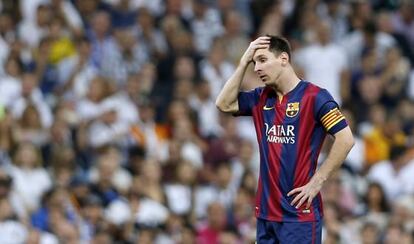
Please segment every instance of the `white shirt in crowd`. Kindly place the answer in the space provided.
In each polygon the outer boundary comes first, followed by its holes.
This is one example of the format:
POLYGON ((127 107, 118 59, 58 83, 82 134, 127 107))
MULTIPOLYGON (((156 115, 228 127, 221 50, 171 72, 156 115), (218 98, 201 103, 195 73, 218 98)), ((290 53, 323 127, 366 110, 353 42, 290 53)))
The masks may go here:
POLYGON ((17 221, 13 220, 5 220, 7 221, 0 222, 0 243, 5 244, 24 244, 26 239, 28 235, 28 232, 25 226, 21 223, 17 221))
POLYGON ((193 34, 194 40, 194 45, 197 51, 203 54, 208 52, 212 42, 214 38, 219 36, 223 34, 224 29, 221 23, 220 16, 217 10, 212 8, 208 8, 205 12, 203 18, 193 18, 190 23, 193 34))
MULTIPOLYGON (((99 72, 97 68, 90 63, 86 63, 77 74, 74 74, 72 91, 76 99, 84 98, 88 91, 90 82, 93 78, 97 76, 99 72)), ((58 81, 61 86, 65 85, 69 80, 75 70, 75 69, 79 62, 79 56, 75 55, 67 58, 63 60, 59 63, 57 67, 58 75, 58 81)))
MULTIPOLYGON (((14 102, 20 98, 21 94, 21 82, 17 79, 13 77, 9 76, 3 76, 0 80, 0 105, 9 108, 13 105, 14 102)), ((0 45, 0 51, 1 49, 1 43, 0 45)))
POLYGON ((388 161, 383 161, 376 164, 371 168, 367 176, 370 181, 378 182, 384 190, 387 199, 396 199, 401 196, 404 195, 414 194, 414 159, 405 165, 398 171, 396 171, 391 162, 387 160, 388 161))
POLYGON ((225 61, 221 63, 218 72, 207 59, 200 61, 200 67, 202 78, 206 80, 206 81, 210 83, 211 91, 211 96, 212 98, 216 98, 220 92, 226 81, 230 78, 233 73, 235 69, 234 65, 229 62, 225 61))
POLYGON ((29 102, 33 103, 37 110, 38 111, 42 127, 44 128, 48 128, 52 125, 53 121, 53 115, 51 109, 44 99, 44 97, 39 88, 35 88, 30 95, 29 100, 21 96, 12 103, 11 111, 13 116, 18 119, 21 117, 29 102))
POLYGON ((167 184, 164 188, 168 204, 168 208, 174 213, 180 215, 184 215, 190 213, 192 205, 192 190, 190 186, 182 184, 176 183, 172 184, 167 184))
MULTIPOLYGON (((346 54, 348 58, 348 64, 351 70, 360 67, 361 57, 362 51, 364 47, 364 39, 362 31, 357 31, 352 32, 343 38, 340 44, 345 50, 346 54)), ((383 62, 385 53, 387 49, 395 45, 396 43, 395 39, 390 35, 379 31, 375 37, 375 47, 378 55, 377 62, 383 62)))
POLYGON ((44 168, 24 169, 11 165, 10 168, 10 174, 13 178, 13 184, 14 190, 21 198, 27 210, 33 210, 38 208, 42 197, 44 193, 52 187, 52 182, 50 176, 44 168))
POLYGON ((139 121, 139 117, 137 107, 131 102, 127 96, 119 93, 105 99, 99 103, 93 103, 85 99, 82 103, 78 104, 78 113, 81 119, 94 119, 107 112, 112 111, 116 111, 116 122, 109 124, 105 123, 99 120, 94 121, 89 128, 89 140, 92 146, 97 147, 101 146, 110 142, 123 143, 127 143, 128 138, 126 136, 130 129, 131 125, 139 121))
POLYGON ((9 46, 7 42, 0 36, 0 76, 3 76, 5 72, 4 69, 4 64, 9 54, 9 46))
POLYGON ((324 46, 317 44, 311 45, 300 50, 295 55, 295 62, 304 69, 305 79, 315 84, 328 90, 336 101, 341 105, 341 98, 340 94, 341 84, 341 72, 347 69, 347 60, 345 51, 338 45, 332 43, 324 46), (314 60, 316 56, 318 60, 314 60))
POLYGON ((190 98, 189 103, 192 109, 197 112, 198 117, 199 121, 199 127, 201 135, 205 137, 213 135, 218 136, 221 132, 221 127, 219 123, 219 116, 218 111, 213 100, 209 99, 206 101, 201 101, 198 97, 194 96, 190 98))

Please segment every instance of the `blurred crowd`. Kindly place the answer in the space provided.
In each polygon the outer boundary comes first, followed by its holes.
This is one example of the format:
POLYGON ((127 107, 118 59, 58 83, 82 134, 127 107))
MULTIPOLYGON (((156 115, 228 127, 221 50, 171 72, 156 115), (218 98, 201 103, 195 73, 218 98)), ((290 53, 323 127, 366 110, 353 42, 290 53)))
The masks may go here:
MULTIPOLYGON (((250 42, 259 35, 270 34, 286 36, 291 41, 293 52, 292 61, 301 77, 328 89, 340 105, 356 137, 356 144, 341 168, 323 187, 325 222, 323 230, 323 243, 400 243, 414 243, 414 2, 409 0, 103 0, 0 0, 0 243, 223 243, 254 243, 255 236, 254 198, 258 175, 259 161, 255 131, 250 118, 236 117, 219 113, 214 104, 216 96, 237 65, 239 59, 250 42)), ((262 85, 251 69, 246 75, 242 90, 262 85)), ((325 157, 333 138, 328 136, 319 161, 325 157)))

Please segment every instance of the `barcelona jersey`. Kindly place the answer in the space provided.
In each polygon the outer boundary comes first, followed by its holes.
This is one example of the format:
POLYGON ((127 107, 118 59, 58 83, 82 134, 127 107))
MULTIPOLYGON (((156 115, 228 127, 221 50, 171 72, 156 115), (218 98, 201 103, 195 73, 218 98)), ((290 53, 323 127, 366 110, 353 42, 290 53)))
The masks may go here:
POLYGON ((337 104, 328 91, 306 81, 300 81, 295 88, 280 99, 271 87, 260 87, 247 92, 240 92, 238 96, 239 110, 236 115, 253 116, 260 152, 260 174, 256 196, 256 217, 270 221, 287 222, 307 222, 320 220, 323 214, 320 193, 314 198, 310 208, 305 210, 305 203, 298 209, 290 205, 295 195, 288 197, 287 194, 293 189, 307 184, 315 172, 319 153, 327 133, 334 134, 347 126, 347 122, 339 110, 337 104))

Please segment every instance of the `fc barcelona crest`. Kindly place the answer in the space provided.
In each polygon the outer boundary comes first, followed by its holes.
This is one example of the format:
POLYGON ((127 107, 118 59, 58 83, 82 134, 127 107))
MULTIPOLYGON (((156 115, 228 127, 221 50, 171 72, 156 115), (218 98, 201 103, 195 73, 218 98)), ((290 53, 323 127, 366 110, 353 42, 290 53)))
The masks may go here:
POLYGON ((298 114, 299 110, 299 107, 300 103, 298 102, 294 102, 292 103, 288 103, 287 105, 286 112, 286 116, 290 117, 294 117, 298 114))

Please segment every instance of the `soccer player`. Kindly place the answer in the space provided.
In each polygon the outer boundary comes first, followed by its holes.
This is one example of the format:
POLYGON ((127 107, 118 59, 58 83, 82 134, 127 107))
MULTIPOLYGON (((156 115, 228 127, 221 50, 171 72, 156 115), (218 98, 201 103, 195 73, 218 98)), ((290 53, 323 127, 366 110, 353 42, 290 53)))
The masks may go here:
POLYGON ((249 46, 243 55, 236 70, 223 87, 216 101, 216 106, 222 111, 237 115, 252 116, 255 125, 260 151, 260 174, 256 196, 257 243, 321 243, 322 213, 322 201, 319 193, 323 184, 335 170, 339 167, 354 144, 353 136, 349 127, 337 104, 328 91, 298 77, 291 65, 291 55, 290 46, 287 40, 281 37, 273 36, 262 36, 251 42, 249 46), (265 86, 246 92, 239 91, 246 69, 252 61, 254 65, 254 70, 265 86), (318 156, 326 134, 331 134, 334 138, 334 142, 327 157, 321 166, 317 169, 318 156))

